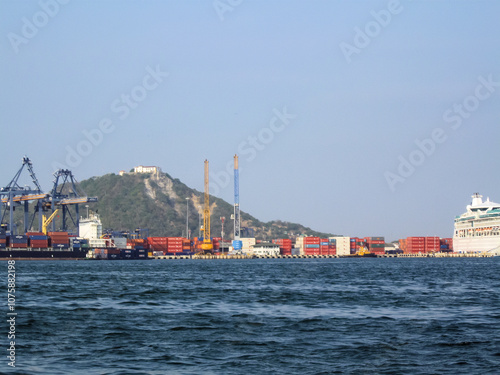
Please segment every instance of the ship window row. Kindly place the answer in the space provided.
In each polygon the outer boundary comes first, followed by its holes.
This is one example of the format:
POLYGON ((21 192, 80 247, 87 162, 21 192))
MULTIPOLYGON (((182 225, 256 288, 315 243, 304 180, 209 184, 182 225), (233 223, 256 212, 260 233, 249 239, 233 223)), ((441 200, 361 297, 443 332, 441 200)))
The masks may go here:
POLYGON ((489 229, 478 228, 476 229, 471 229, 455 231, 458 238, 476 237, 495 236, 500 236, 500 232, 498 228, 493 230, 489 229))

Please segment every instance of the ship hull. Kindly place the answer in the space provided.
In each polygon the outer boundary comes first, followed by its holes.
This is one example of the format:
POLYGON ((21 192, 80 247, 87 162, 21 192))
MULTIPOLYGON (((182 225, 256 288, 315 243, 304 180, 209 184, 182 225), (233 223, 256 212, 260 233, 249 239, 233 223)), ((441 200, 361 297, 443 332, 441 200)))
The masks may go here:
POLYGON ((500 247, 500 236, 490 236, 488 237, 475 237, 463 238, 455 237, 453 240, 453 247, 455 252, 486 252, 494 250, 500 247))
POLYGON ((47 259, 81 259, 85 258, 87 254, 87 250, 61 250, 39 249, 2 249, 0 252, 0 259, 36 259, 40 258, 47 259))

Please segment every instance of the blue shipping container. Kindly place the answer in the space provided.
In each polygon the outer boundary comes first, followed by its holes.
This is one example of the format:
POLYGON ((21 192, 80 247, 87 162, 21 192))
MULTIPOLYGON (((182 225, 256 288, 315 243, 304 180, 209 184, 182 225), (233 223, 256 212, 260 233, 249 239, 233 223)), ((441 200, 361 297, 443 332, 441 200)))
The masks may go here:
POLYGON ((29 237, 32 240, 48 240, 48 236, 42 235, 34 235, 29 237))
POLYGON ((305 247, 308 248, 318 248, 319 250, 320 245, 316 244, 306 244, 305 247))
POLYGON ((137 252, 136 250, 128 249, 121 249, 120 254, 121 258, 124 259, 136 259, 137 257, 137 252))
POLYGON ((10 243, 19 244, 26 244, 28 243, 28 239, 27 238, 25 239, 19 239, 11 238, 10 241, 10 243))

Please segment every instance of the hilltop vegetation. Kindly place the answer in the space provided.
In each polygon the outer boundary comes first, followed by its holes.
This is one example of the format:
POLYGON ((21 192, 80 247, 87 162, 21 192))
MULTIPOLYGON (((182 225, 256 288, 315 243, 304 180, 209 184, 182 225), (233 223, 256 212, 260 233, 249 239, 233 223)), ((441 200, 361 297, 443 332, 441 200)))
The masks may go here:
MULTIPOLYGON (((81 182, 80 186, 88 196, 98 196, 99 202, 90 205, 90 209, 99 213, 104 228, 111 228, 115 230, 134 230, 138 228, 149 228, 149 236, 178 236, 185 235, 186 221, 186 198, 189 198, 188 206, 189 214, 189 230, 193 236, 199 234, 199 219, 202 215, 203 203, 203 193, 189 187, 165 173, 161 172, 157 174, 137 174, 131 173, 122 175, 110 174, 99 177, 94 177, 81 182)), ((260 239, 287 238, 302 234, 326 237, 332 234, 320 233, 298 224, 280 221, 262 222, 246 213, 241 212, 242 227, 252 228, 255 232, 255 236, 260 239)), ((230 219, 234 206, 219 198, 210 196, 211 210, 211 228, 212 236, 220 236, 221 230, 220 216, 226 217, 224 228, 226 240, 232 238, 233 224, 230 219)), ((80 212, 85 213, 81 208, 80 212)))

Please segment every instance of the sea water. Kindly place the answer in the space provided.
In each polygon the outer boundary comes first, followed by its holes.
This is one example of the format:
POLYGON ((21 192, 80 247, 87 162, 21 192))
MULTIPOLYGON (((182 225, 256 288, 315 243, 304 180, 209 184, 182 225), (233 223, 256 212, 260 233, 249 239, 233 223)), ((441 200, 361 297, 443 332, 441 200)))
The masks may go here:
MULTIPOLYGON (((0 359, 0 371, 4 373, 33 374, 344 374, 500 374, 500 258, 387 259, 358 258, 350 259, 169 260, 119 261, 15 261, 16 290, 15 367, 9 366, 7 355, 0 359)), ((4 353, 9 353, 8 321, 4 329, 4 353)), ((7 262, 3 262, 5 291, 7 297, 7 262)), ((8 313, 7 298, 3 310, 8 313)))

